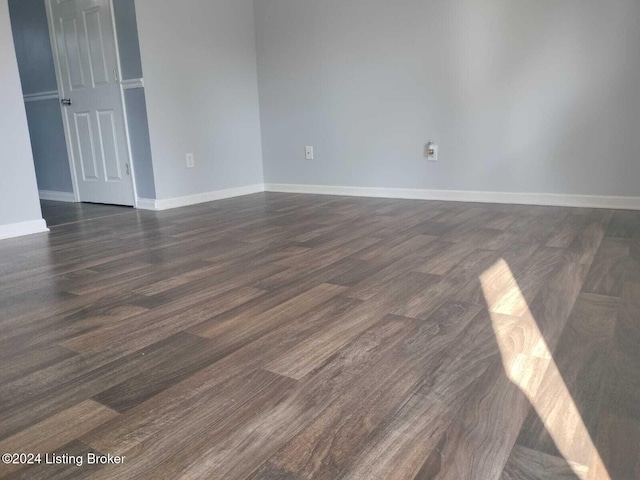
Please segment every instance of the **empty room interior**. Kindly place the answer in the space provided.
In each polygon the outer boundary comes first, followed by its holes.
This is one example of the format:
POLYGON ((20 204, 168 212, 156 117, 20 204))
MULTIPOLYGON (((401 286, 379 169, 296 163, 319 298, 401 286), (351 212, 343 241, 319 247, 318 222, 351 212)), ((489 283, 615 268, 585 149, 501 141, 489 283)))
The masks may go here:
POLYGON ((640 1, 625 0, 0 0, 0 235, 0 479, 545 480, 640 480, 640 1))

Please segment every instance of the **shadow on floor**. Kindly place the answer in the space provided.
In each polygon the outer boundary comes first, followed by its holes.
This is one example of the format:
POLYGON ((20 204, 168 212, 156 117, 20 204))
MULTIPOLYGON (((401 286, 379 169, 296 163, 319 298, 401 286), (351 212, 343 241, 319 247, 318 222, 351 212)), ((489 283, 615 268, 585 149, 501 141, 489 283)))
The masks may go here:
POLYGON ((43 216, 49 228, 66 224, 116 215, 131 212, 133 208, 127 207, 101 204, 81 203, 75 203, 41 200, 41 207, 43 216))

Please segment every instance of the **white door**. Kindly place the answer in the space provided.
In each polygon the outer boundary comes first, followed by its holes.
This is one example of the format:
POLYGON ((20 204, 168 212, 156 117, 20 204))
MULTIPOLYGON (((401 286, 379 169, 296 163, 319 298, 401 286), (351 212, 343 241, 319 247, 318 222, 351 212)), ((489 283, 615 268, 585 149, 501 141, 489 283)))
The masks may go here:
POLYGON ((67 124, 80 201, 126 205, 134 205, 134 195, 121 94, 118 75, 118 67, 110 0, 48 0, 50 10, 57 61, 61 100, 63 104, 63 114, 67 124))

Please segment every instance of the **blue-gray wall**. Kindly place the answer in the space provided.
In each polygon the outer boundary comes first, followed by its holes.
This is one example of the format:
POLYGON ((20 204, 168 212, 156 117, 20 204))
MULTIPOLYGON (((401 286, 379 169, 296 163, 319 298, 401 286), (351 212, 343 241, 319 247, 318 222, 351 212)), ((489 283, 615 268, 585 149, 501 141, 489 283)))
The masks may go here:
POLYGON ((39 190, 62 192, 73 192, 73 188, 68 158, 68 154, 64 137, 64 130, 62 117, 58 98, 25 103, 35 167, 39 190))
POLYGON ((136 13, 134 0, 113 0, 114 8, 114 15, 116 24, 122 74, 123 80, 143 78, 138 35, 136 13))
POLYGON ((262 160, 256 62, 256 49, 252 0, 183 0, 177 1, 135 0, 142 57, 157 196, 160 200, 234 188, 263 184, 262 160), (186 168, 185 153, 195 153, 195 168, 186 168))
MULTIPOLYGON (((125 90, 125 100, 136 180, 137 194, 139 198, 156 199, 156 194, 148 124, 145 93, 144 88, 125 90)), ((123 80, 142 79, 143 75, 141 62, 136 13, 134 0, 113 0, 114 12, 123 80)))
MULTIPOLYGON (((11 22, 23 93, 26 95, 58 90, 57 85, 44 0, 9 0, 11 22)), ((62 192, 73 192, 61 110, 56 99, 30 102, 25 104, 38 186, 39 190, 62 192)))
POLYGON ((266 182, 317 185, 632 196, 640 196, 640 47, 640 0, 581 1, 577 0, 254 0, 265 177, 266 182), (431 164, 423 158, 424 146, 430 139, 439 142, 440 162, 431 164), (304 145, 315 145, 315 161, 304 160, 304 145))
POLYGON ((18 62, 23 93, 28 94, 58 90, 50 41, 47 17, 44 0, 9 0, 9 6, 13 35, 18 62))
MULTIPOLYGON (((57 90, 57 85, 44 0, 8 0, 12 27, 23 91, 24 95, 57 90)), ((26 103, 27 116, 39 190, 63 192, 73 192, 67 149, 64 138, 64 130, 61 111, 57 100, 41 100, 26 103)), ((142 198, 156 198, 144 92, 143 88, 125 91, 125 100, 128 119, 138 195, 142 198)), ((122 69, 123 80, 142 78, 142 72, 134 0, 114 0, 114 12, 122 69)))
POLYGON ((146 106, 145 93, 143 88, 137 88, 135 89, 125 90, 125 101, 127 112, 130 135, 132 154, 134 161, 136 180, 138 198, 154 199, 156 198, 149 132, 146 106))

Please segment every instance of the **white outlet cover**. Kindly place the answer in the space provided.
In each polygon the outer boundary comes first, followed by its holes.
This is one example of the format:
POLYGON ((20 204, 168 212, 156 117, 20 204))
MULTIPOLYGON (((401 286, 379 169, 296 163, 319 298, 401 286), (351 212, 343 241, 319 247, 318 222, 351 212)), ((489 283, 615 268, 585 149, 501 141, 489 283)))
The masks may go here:
POLYGON ((428 161, 434 162, 438 162, 439 160, 439 148, 437 144, 431 143, 432 144, 427 144, 426 151, 426 156, 428 161), (433 153, 430 152, 433 151, 433 153))
POLYGON ((194 168, 195 166, 195 161, 194 154, 192 153, 187 153, 186 156, 186 164, 187 168, 194 168))
POLYGON ((305 149, 305 156, 306 160, 313 160, 314 158, 314 150, 313 146, 306 146, 305 149))

